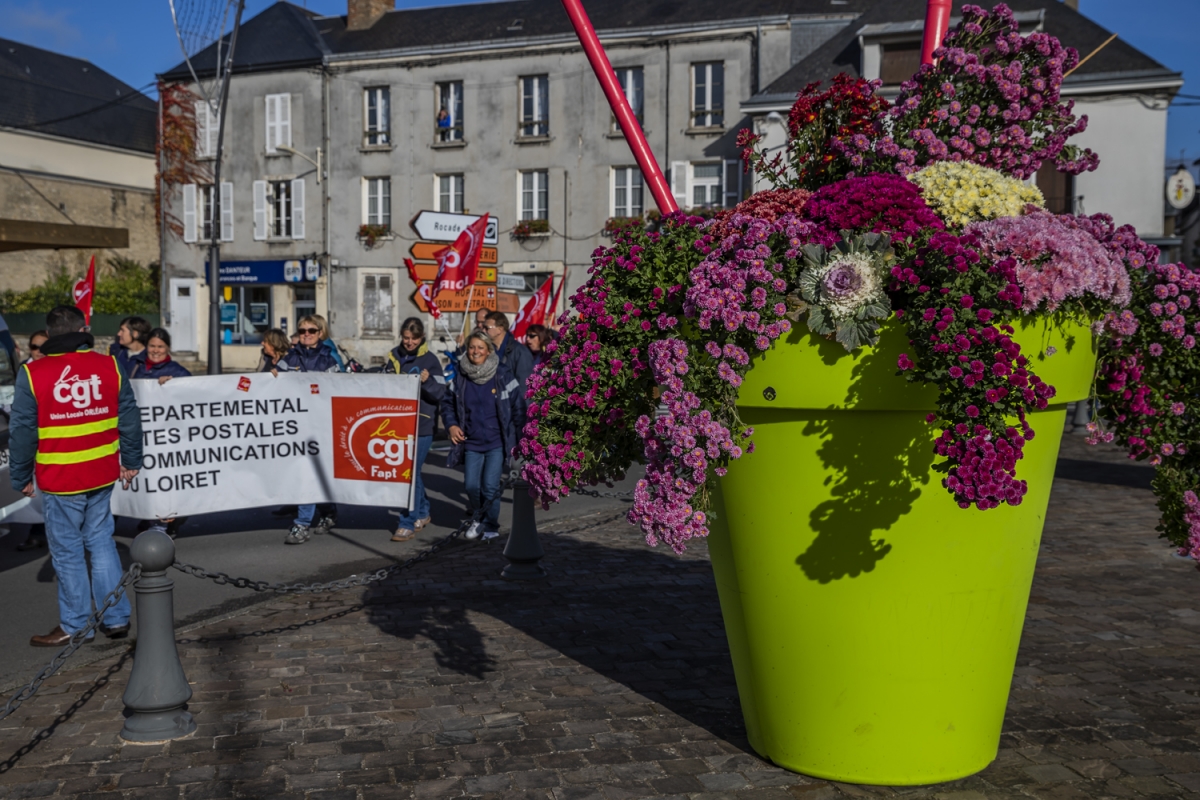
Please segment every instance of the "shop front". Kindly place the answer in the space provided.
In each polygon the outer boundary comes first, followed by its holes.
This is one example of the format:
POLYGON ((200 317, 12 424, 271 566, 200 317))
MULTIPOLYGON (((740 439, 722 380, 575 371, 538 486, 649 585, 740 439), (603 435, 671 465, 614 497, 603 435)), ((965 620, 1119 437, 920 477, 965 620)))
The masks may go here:
POLYGON ((227 370, 249 370, 257 367, 263 334, 271 328, 280 328, 290 335, 296 330, 296 323, 300 317, 318 312, 318 295, 324 295, 321 265, 316 259, 275 260, 222 260, 220 271, 222 297, 220 315, 223 366, 227 370))

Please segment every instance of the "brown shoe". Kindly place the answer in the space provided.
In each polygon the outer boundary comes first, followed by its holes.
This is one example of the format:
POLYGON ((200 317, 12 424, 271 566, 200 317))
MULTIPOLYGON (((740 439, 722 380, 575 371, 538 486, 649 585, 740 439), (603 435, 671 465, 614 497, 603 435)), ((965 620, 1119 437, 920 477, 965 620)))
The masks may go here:
POLYGON ((398 528, 395 532, 391 539, 392 542, 404 542, 412 540, 415 536, 415 530, 404 528, 398 528))
POLYGON ((414 525, 414 531, 420 531, 427 525, 431 522, 431 517, 427 515, 427 517, 417 520, 414 525))
MULTIPOLYGON (((65 645, 70 641, 71 635, 64 631, 59 624, 49 633, 45 635, 36 635, 30 638, 30 645, 36 647, 61 647, 65 645)), ((84 641, 92 641, 90 637, 84 641)))

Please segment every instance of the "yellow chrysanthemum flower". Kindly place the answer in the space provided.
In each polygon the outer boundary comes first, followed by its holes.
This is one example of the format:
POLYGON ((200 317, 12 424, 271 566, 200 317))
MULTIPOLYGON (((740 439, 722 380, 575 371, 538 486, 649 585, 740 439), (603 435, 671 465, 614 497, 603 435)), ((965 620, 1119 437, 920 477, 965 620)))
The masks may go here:
POLYGON ((912 181, 921 187, 925 202, 951 226, 961 227, 975 221, 1022 215, 1028 203, 1044 208, 1044 197, 1036 186, 1029 185, 995 170, 967 162, 944 161, 935 163, 909 176, 912 181))

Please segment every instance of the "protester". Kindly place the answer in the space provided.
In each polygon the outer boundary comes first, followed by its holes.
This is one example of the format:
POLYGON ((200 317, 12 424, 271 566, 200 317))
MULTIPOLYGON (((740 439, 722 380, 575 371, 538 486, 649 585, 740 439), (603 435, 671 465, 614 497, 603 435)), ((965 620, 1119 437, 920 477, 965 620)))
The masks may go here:
POLYGON ((339 349, 332 339, 330 329, 327 322, 323 316, 318 314, 312 314, 311 319, 315 321, 321 331, 320 336, 322 346, 328 349, 339 367, 339 371, 343 372, 347 372, 347 366, 339 349))
POLYGON ((287 334, 280 329, 274 328, 264 332, 261 348, 262 355, 258 371, 276 373, 290 370, 287 362, 283 360, 291 348, 287 334))
POLYGON ((169 332, 161 328, 156 328, 148 332, 144 358, 136 363, 130 377, 134 379, 157 379, 160 385, 176 377, 188 377, 192 375, 190 371, 171 358, 169 332))
MULTIPOLYGON (((473 331, 482 331, 486 323, 487 315, 491 312, 486 308, 479 308, 475 313, 473 331)), ((456 360, 464 354, 464 345, 466 337, 462 334, 458 334, 455 338, 457 346, 452 358, 456 360)))
MULTIPOLYGON (((29 644, 40 647, 61 647, 85 625, 92 612, 120 582, 123 569, 113 540, 114 524, 110 504, 113 484, 119 479, 127 487, 142 466, 142 434, 140 414, 134 394, 116 358, 93 352, 94 338, 86 332, 84 315, 72 306, 58 306, 47 315, 48 338, 41 350, 48 357, 23 365, 18 379, 10 442, 10 477, 14 488, 32 497, 36 488, 43 493, 47 533, 52 563, 57 576, 60 622, 49 634, 33 636, 29 644), (86 431, 75 415, 86 409, 86 431)), ((131 606, 127 593, 103 615, 99 630, 110 638, 122 638, 128 634, 131 606)))
MULTIPOLYGON (((312 372, 343 372, 330 350, 323 343, 322 336, 328 333, 323 319, 315 315, 306 315, 299 320, 297 330, 300 336, 300 343, 292 348, 280 362, 287 365, 289 371, 312 372)), ((336 505, 331 503, 300 505, 292 527, 285 539, 285 544, 299 545, 307 542, 313 534, 322 535, 336 525, 336 505)))
MULTIPOLYGON (((29 531, 26 539, 15 547, 16 551, 23 552, 35 549, 39 549, 46 546, 45 523, 34 523, 29 526, 29 531)), ((29 337, 28 344, 29 357, 23 362, 22 366, 43 357, 41 349, 48 337, 44 330, 38 330, 29 337)))
POLYGON ((399 542, 411 540, 417 532, 430 522, 430 505, 423 482, 422 469, 432 444, 438 406, 446 392, 446 382, 439 359, 427 350, 424 324, 416 317, 405 320, 401 328, 401 343, 390 352, 384 371, 388 374, 417 374, 421 381, 417 438, 417 450, 413 468, 413 499, 407 510, 401 514, 392 541, 399 542))
POLYGON ((492 342, 501 361, 518 380, 523 396, 527 379, 533 370, 534 360, 529 348, 517 341, 510 333, 510 325, 507 315, 498 311, 493 311, 487 314, 483 329, 492 342))
MULTIPOLYGON (((131 380, 156 380, 160 386, 177 377, 190 377, 192 373, 170 357, 170 334, 163 328, 154 328, 146 336, 146 345, 142 360, 134 362, 135 366, 130 376, 131 380)), ((142 530, 156 528, 165 532, 173 539, 177 536, 179 530, 187 520, 187 516, 167 519, 143 521, 142 530)))
POLYGON ((532 354, 534 366, 541 363, 547 356, 545 347, 551 340, 546 327, 540 324, 532 324, 526 329, 525 340, 525 344, 532 354))
POLYGON ((137 316, 131 316, 122 320, 119 326, 116 339, 109 349, 109 354, 116 357, 127 375, 133 376, 136 364, 144 362, 146 345, 151 329, 150 325, 144 318, 137 316))
POLYGON ((470 539, 498 537, 502 473, 518 440, 518 435, 525 422, 526 410, 525 396, 516 377, 501 361, 489 336, 477 330, 468 336, 465 356, 459 359, 458 372, 451 390, 442 399, 441 412, 453 446, 447 459, 448 467, 463 466, 469 514, 484 510, 484 519, 473 522, 465 535, 470 539))

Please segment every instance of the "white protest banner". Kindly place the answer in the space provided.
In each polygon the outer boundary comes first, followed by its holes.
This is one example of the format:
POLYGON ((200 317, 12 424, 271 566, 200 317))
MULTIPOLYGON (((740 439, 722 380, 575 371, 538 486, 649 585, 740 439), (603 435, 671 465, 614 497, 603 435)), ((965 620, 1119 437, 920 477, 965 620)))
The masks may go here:
POLYGON ((334 502, 407 508, 411 499, 419 401, 419 377, 412 375, 301 373, 179 377, 161 385, 149 380, 133 380, 143 425, 144 467, 127 491, 116 485, 112 503, 113 513, 147 520, 262 506, 334 502))

